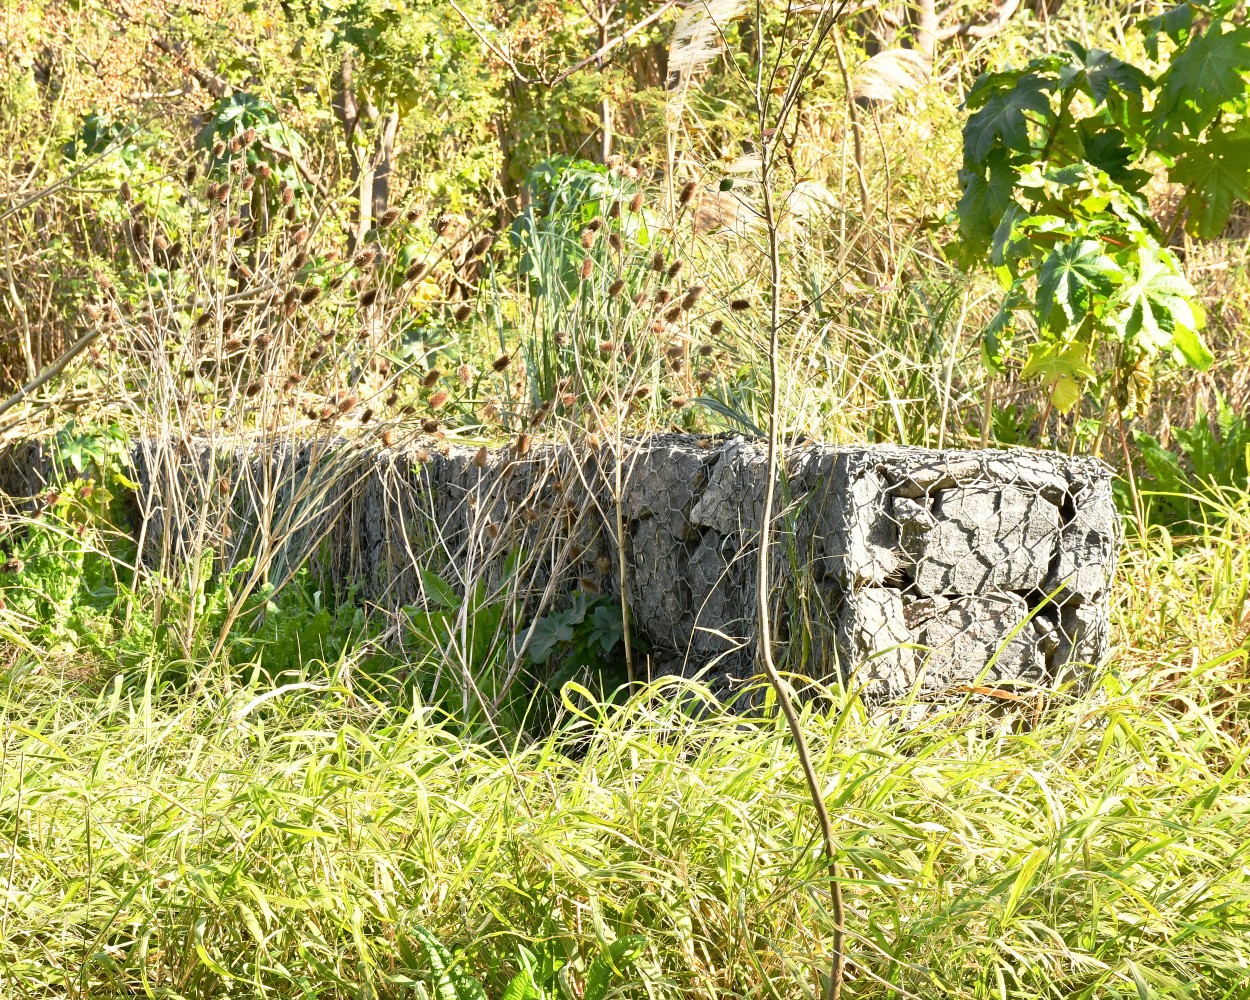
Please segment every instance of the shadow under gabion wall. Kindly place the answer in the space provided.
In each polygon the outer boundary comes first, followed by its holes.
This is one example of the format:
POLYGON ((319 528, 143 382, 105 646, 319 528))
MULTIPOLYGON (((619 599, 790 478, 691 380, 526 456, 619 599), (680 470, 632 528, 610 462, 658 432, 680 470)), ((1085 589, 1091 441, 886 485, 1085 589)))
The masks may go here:
MULTIPOLYGON (((624 443, 620 454, 571 445, 535 445, 527 454, 429 442, 389 448, 339 438, 264 440, 213 447, 140 442, 135 448, 136 505, 149 565, 177 566, 195 557, 208 538, 223 566, 249 557, 275 583, 306 561, 336 585, 351 585, 365 602, 389 610, 429 604, 432 578, 508 605, 509 656, 523 658, 531 623, 578 592, 620 596, 621 552, 632 627, 646 642, 649 675, 707 672, 719 691, 754 673, 758 544, 767 455, 765 444, 750 439, 660 435, 624 443)), ((1107 653, 1109 589, 1121 533, 1108 468, 1098 461, 1023 450, 971 452, 807 444, 786 449, 771 554, 778 650, 785 668, 822 680, 840 676, 874 700, 896 699, 913 690, 936 697, 976 685, 1049 684, 1066 676, 1070 665, 1097 662, 1107 653)))

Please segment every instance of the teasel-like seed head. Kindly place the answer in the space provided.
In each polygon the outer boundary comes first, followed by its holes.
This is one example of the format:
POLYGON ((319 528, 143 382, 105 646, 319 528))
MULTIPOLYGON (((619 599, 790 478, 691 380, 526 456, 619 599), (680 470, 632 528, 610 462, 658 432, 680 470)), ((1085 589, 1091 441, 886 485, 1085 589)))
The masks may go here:
POLYGON ((683 396, 675 396, 670 399, 670 407, 675 410, 680 410, 689 404, 689 400, 683 396))
POLYGON ((352 263, 357 268, 363 270, 372 265, 378 257, 378 249, 376 245, 371 244, 362 248, 354 255, 352 263))
POLYGON ((228 338, 223 344, 223 350, 227 353, 233 353, 242 350, 244 345, 241 339, 237 338, 228 338))
POLYGON ((301 225, 289 234, 292 240, 296 245, 300 245, 304 243, 308 236, 308 230, 306 226, 301 225))
POLYGON ((608 289, 608 295, 615 298, 619 296, 623 290, 625 286, 624 280, 620 278, 616 278, 611 284, 608 289))
POLYGON ((611 204, 608 211, 609 218, 618 219, 621 217, 622 208, 620 199, 615 199, 611 204))
POLYGON ((188 164, 184 177, 185 184, 189 186, 193 183, 197 175, 197 168, 196 163, 192 162, 188 164))
POLYGON ((398 400, 398 392, 390 392, 384 400, 385 405, 389 407, 394 406, 398 400))
POLYGON ((380 228, 388 228, 398 221, 401 214, 400 210, 396 208, 390 208, 383 213, 379 218, 378 223, 380 228))
POLYGON ((358 300, 360 307, 366 308, 372 305, 376 300, 378 296, 378 288, 372 288, 362 293, 358 300))
POLYGON ((473 245, 470 252, 470 257, 477 258, 483 256, 489 251, 494 242, 494 238, 493 234, 487 233, 478 239, 473 245))
POLYGON ((640 212, 644 203, 644 196, 642 191, 638 191, 632 196, 629 206, 630 211, 635 214, 640 212))
POLYGON ((328 422, 335 418, 338 414, 337 407, 329 404, 325 404, 318 410, 318 419, 323 422, 328 422))
POLYGON ((241 227, 242 223, 242 219, 240 215, 236 213, 227 219, 227 226, 233 229, 237 229, 241 227))
POLYGON ((253 276, 253 273, 250 267, 244 263, 240 262, 238 265, 237 270, 238 274, 245 280, 251 280, 253 276))
POLYGON ((230 163, 230 172, 237 174, 243 174, 246 168, 246 162, 242 159, 236 159, 230 163))
POLYGON ((326 347, 319 345, 309 352, 308 357, 309 360, 314 362, 318 360, 326 353, 326 347))
POLYGON ((300 296, 301 303, 305 305, 309 305, 317 299, 321 293, 320 287, 313 285, 304 289, 300 296))
POLYGON ((216 195, 217 204, 224 205, 228 202, 230 195, 230 189, 229 184, 223 182, 218 187, 216 195))
POLYGON ((575 394, 566 392, 561 395, 560 399, 561 405, 567 408, 571 408, 576 402, 575 394))
POLYGON ((405 272, 405 281, 416 281, 422 278, 426 272, 427 266, 424 261, 419 261, 410 265, 405 272))
POLYGON ((641 306, 646 300, 646 290, 641 290, 632 297, 632 302, 635 307, 641 306))
POLYGON ((422 380, 422 385, 426 388, 431 388, 439 381, 442 376, 442 372, 435 367, 426 373, 422 380))
POLYGON ((665 259, 662 253, 657 250, 653 255, 651 263, 652 270, 658 273, 665 270, 665 259))
POLYGON ((715 349, 712 344, 703 344, 699 346, 698 351, 699 355, 703 357, 709 357, 713 354, 715 349))
POLYGON ((264 384, 262 380, 257 379, 250 382, 245 389, 245 394, 248 398, 252 398, 259 394, 264 384))
POLYGON ((444 390, 439 390, 430 397, 428 402, 431 408, 436 410, 442 408, 450 399, 449 393, 444 390))
POLYGON ((218 188, 218 183, 210 181, 206 186, 204 193, 206 200, 211 201, 216 201, 218 188))
POLYGON ((594 217, 588 224, 588 228, 593 232, 597 232, 603 225, 603 220, 599 217, 594 217))
POLYGON ((295 302, 299 295, 298 289, 291 288, 287 290, 284 296, 284 304, 290 304, 295 302))
POLYGON ((472 305, 466 302, 459 306, 453 314, 454 318, 457 323, 462 323, 469 319, 472 314, 472 305))
POLYGON ((292 268, 298 271, 303 268, 309 261, 309 254, 305 251, 300 249, 294 256, 292 260, 292 268))
POLYGON ((456 371, 457 378, 463 387, 467 388, 472 384, 473 378, 473 369, 467 364, 461 364, 456 371))
POLYGON ((486 446, 482 445, 479 449, 474 458, 474 465, 480 468, 485 467, 489 458, 489 452, 486 446))
POLYGON ((731 310, 737 312, 745 311, 749 309, 751 304, 749 300, 745 298, 738 298, 730 301, 729 305, 731 310))
POLYGON ((371 408, 366 408, 360 415, 359 421, 362 426, 368 424, 372 419, 374 415, 374 410, 371 408))
POLYGON ((693 308, 697 303, 704 290, 703 286, 696 284, 687 290, 682 300, 681 305, 682 309, 687 311, 693 308))
POLYGON ((514 450, 518 457, 524 457, 530 450, 532 441, 530 435, 526 433, 521 433, 517 438, 515 443, 514 450))
POLYGON ((124 203, 129 204, 132 200, 132 191, 127 181, 123 180, 119 188, 119 196, 124 203))
POLYGON ((355 395, 348 395, 338 400, 337 406, 340 413, 347 414, 356 407, 359 401, 355 395))
POLYGON ((419 207, 414 207, 405 213, 405 221, 410 224, 417 223, 424 214, 424 209, 419 207))
POLYGON ((697 190, 697 184, 693 181, 689 181, 683 187, 679 196, 679 203, 683 206, 688 205, 693 198, 697 190))
POLYGON ((580 268, 579 274, 581 281, 586 281, 590 279, 593 274, 594 266, 593 258, 587 256, 583 261, 580 268))
POLYGON ((135 220, 131 226, 132 235, 136 243, 143 243, 145 235, 145 229, 142 220, 135 220))
POLYGON ((623 244, 620 235, 614 232, 609 234, 608 241, 612 251, 619 254, 623 248, 623 244))
POLYGON ((242 190, 246 192, 251 190, 255 183, 255 178, 253 175, 249 175, 243 179, 241 186, 242 190))
POLYGON ((710 371, 705 370, 700 372, 696 376, 696 381, 700 383, 700 385, 705 385, 714 379, 714 374, 710 371))
POLYGON ((673 296, 667 288, 660 288, 655 294, 654 299, 654 303, 657 309, 666 306, 673 296))
POLYGON ((226 146, 224 142, 220 140, 214 143, 212 150, 214 157, 219 159, 223 157, 226 150, 226 146))
POLYGON ((257 169, 258 176, 263 180, 267 180, 272 176, 272 168, 267 163, 261 163, 257 169))
POLYGON ((434 418, 424 418, 421 423, 422 431, 429 435, 436 434, 441 428, 440 422, 434 418))
POLYGON ((242 146, 250 146, 257 141, 257 132, 254 127, 250 127, 241 134, 242 146))
POLYGON ((202 328, 212 321, 213 317, 213 313, 210 312, 200 313, 195 322, 195 326, 198 328, 202 328))
POLYGON ((392 429, 388 427, 381 430, 379 435, 379 439, 384 447, 391 447, 394 443, 394 433, 392 429))
POLYGON ((677 259, 670 264, 666 272, 666 278, 671 280, 679 274, 683 267, 683 260, 677 259))
MULTIPOLYGON (((720 335, 724 328, 724 323, 722 319, 718 319, 713 321, 709 328, 709 336, 716 337, 720 335)), ((711 354, 711 349, 709 345, 708 349, 708 353, 711 354)))
POLYGON ((615 348, 614 342, 609 339, 598 342, 597 348, 600 354, 605 355, 611 354, 615 348))
POLYGON ((433 228, 436 235, 441 236, 447 231, 451 224, 451 218, 445 214, 441 214, 434 220, 433 228))
POLYGON ((285 218, 289 224, 296 221, 297 216, 296 207, 292 205, 286 209, 285 218))
POLYGON ((512 360, 512 355, 505 353, 496 358, 492 364, 492 368, 495 372, 500 373, 504 372, 509 366, 512 360))
POLYGON ((682 344, 675 344, 666 349, 665 354, 670 359, 682 357, 686 351, 682 344))
POLYGON ((582 233, 580 239, 581 246, 586 249, 590 249, 593 245, 595 241, 595 231, 587 227, 582 233))
POLYGON ((668 323, 674 323, 680 316, 684 309, 683 304, 679 303, 670 307, 664 314, 664 320, 668 323))
POLYGON ((415 404, 407 404, 401 408, 400 413, 405 416, 410 416, 414 414, 416 409, 415 404))
POLYGON ((284 206, 292 206, 294 199, 294 189, 289 185, 283 187, 281 193, 281 201, 284 206))
POLYGON ((230 151, 235 154, 239 153, 242 148, 242 141, 240 136, 235 136, 230 140, 229 147, 230 151))

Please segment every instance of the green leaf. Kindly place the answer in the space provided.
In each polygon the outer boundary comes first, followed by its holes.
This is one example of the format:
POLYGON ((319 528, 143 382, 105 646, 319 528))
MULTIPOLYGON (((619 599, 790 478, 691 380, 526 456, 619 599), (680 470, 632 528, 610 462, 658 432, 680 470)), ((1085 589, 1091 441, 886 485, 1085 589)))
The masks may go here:
POLYGON ((965 160, 972 164, 982 164, 998 143, 1007 150, 1028 151, 1030 147, 1027 112, 1031 111, 1044 118, 1050 117, 1051 108, 1048 91, 1054 86, 1051 81, 1032 75, 1020 78, 1012 90, 994 92, 965 124, 963 132, 965 160))
POLYGON ((1177 51, 1167 71, 1160 80, 1161 89, 1153 111, 1156 122, 1155 132, 1166 148, 1169 134, 1175 135, 1184 131, 1195 137, 1213 120, 1225 103, 1245 98, 1247 87, 1243 74, 1250 73, 1250 25, 1233 26, 1217 18, 1204 32, 1192 38, 1177 51))
MULTIPOLYGON (((432 933, 422 926, 414 923, 410 925, 409 932, 423 947, 438 1000, 488 1000, 481 984, 456 964, 451 954, 432 933)), ((418 953, 413 950, 406 935, 401 935, 398 942, 400 957, 410 969, 417 969, 420 965, 418 953)))
POLYGON ((427 598, 434 606, 444 608, 455 608, 460 606, 461 602, 451 585, 431 570, 422 567, 419 572, 421 582, 427 598))
POLYGON ((1060 244, 1048 256, 1038 272, 1037 312, 1041 325, 1055 327, 1055 317, 1062 316, 1066 326, 1077 326, 1093 308, 1095 297, 1109 294, 1122 274, 1119 266, 1105 254, 1101 242, 1087 239, 1060 244))
POLYGON ((964 172, 965 184, 963 194, 958 205, 959 231, 971 251, 978 256, 984 255, 989 248, 996 229, 1011 204, 1017 174, 1010 164, 1005 150, 994 150, 987 157, 981 170, 964 172))
POLYGON ((630 935, 618 939, 594 959, 587 973, 585 989, 583 993, 583 1000, 603 1000, 613 980, 622 977, 625 969, 639 958, 645 950, 648 942, 646 937, 641 935, 630 935))
POLYGON ((1169 172, 1170 178, 1185 185, 1187 190, 1186 200, 1192 212, 1188 225, 1201 238, 1213 239, 1221 235, 1236 201, 1250 201, 1250 128, 1242 121, 1237 128, 1214 132, 1203 143, 1189 145, 1169 172))
POLYGON ((525 969, 515 975, 509 982, 502 995, 501 1000, 541 1000, 542 994, 535 984, 530 970, 525 969))
POLYGON ((1198 333, 1203 324, 1202 311, 1195 301, 1196 291, 1181 273, 1180 265, 1170 250, 1158 246, 1139 248, 1130 259, 1136 270, 1136 279, 1122 287, 1117 300, 1122 304, 1117 320, 1126 339, 1150 354, 1174 346, 1189 364, 1200 370, 1207 369, 1214 360, 1198 333))
POLYGON ((1113 90, 1140 103, 1144 91, 1154 85, 1152 78, 1142 70, 1102 49, 1087 50, 1077 42, 1069 40, 1064 43, 1076 57, 1083 77, 1083 88, 1097 105, 1105 103, 1113 90))
POLYGON ((1063 413, 1068 412, 1080 399, 1082 385, 1096 377, 1096 373, 1088 362, 1088 345, 1078 342, 1069 344, 1055 343, 1037 343, 1030 348, 1028 360, 1021 373, 1023 378, 1039 378, 1051 386, 1051 397, 1056 409, 1063 413))

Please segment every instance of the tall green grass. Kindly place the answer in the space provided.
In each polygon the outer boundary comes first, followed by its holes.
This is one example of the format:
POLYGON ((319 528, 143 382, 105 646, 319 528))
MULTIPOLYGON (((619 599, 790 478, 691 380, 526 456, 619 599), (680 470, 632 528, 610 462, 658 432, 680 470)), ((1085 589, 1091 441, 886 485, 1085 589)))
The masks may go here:
MULTIPOLYGON (((85 680, 81 660, 14 651, 5 674, 0 719, 0 995, 16 997, 418 997, 427 968, 410 968, 416 928, 429 928, 496 997, 524 961, 564 969, 562 990, 575 997, 589 966, 612 940, 641 933, 648 945, 610 996, 812 997, 831 929, 822 861, 799 765, 776 717, 723 714, 689 681, 650 688, 623 706, 600 705, 569 688, 563 718, 547 737, 505 745, 489 734, 475 737, 433 707, 375 703, 353 685, 351 662, 310 662, 275 688, 226 669, 193 696, 173 663, 117 671, 103 660, 85 680)), ((803 718, 839 833, 851 936, 848 995, 856 997, 1250 997, 1250 700, 1247 696, 1248 505, 1240 504, 1202 536, 1177 540, 1157 531, 1130 544, 1117 599, 1117 655, 1084 694, 1043 705, 955 706, 903 722, 831 696, 809 702, 803 718)))

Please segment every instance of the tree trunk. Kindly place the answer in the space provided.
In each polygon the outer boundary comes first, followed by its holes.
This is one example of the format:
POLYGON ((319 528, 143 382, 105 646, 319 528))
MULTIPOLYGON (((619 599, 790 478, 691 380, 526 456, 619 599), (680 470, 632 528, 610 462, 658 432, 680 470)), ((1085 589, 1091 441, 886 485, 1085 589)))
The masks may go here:
POLYGON ((373 187, 371 200, 373 217, 379 219, 389 208, 389 179, 394 167, 395 145, 399 121, 399 113, 397 108, 392 108, 386 117, 378 131, 374 161, 373 187))

